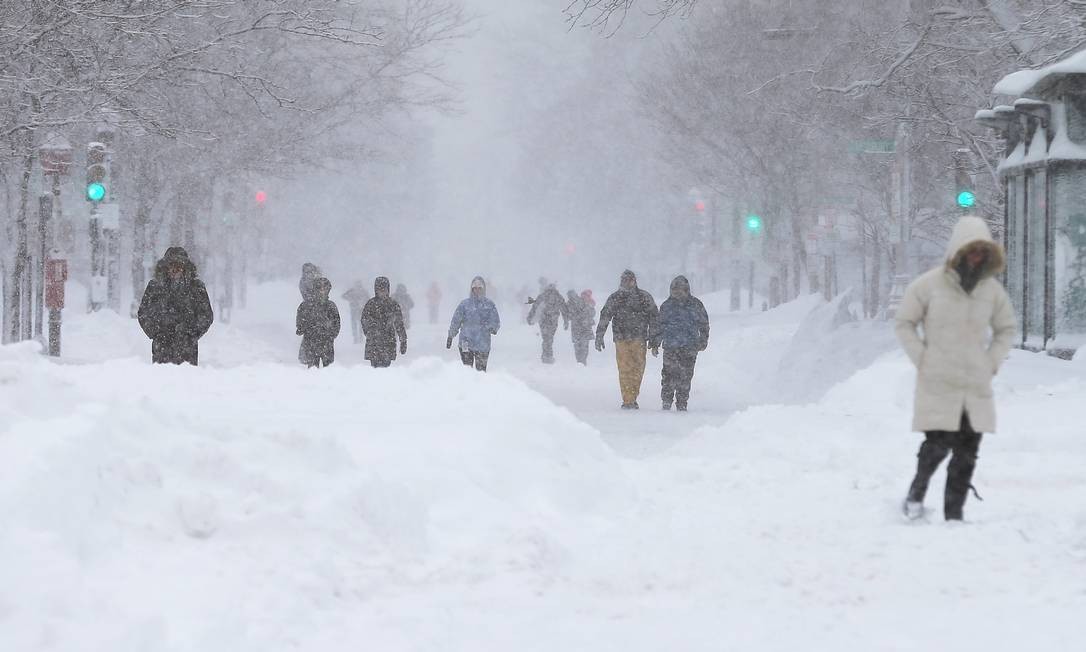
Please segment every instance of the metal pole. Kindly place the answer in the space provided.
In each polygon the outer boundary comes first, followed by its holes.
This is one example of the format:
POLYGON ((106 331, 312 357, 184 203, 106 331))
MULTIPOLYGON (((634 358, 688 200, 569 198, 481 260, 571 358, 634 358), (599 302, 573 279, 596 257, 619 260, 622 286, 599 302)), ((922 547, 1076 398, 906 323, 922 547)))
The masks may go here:
POLYGON ((749 280, 749 287, 748 308, 753 310, 754 303, 755 281, 755 263, 752 259, 750 263, 749 280))
POLYGON ((39 220, 38 224, 39 254, 35 271, 36 284, 35 303, 35 316, 34 335, 40 340, 43 335, 44 307, 45 268, 47 253, 51 248, 49 240, 49 224, 53 209, 53 195, 46 193, 39 196, 39 220))
POLYGON ((119 230, 115 228, 109 228, 105 230, 107 251, 106 270, 108 306, 115 312, 120 313, 120 286, 119 282, 120 270, 120 259, 119 230))
POLYGON ((59 358, 61 350, 61 310, 57 309, 50 309, 49 314, 48 347, 50 356, 59 358))
POLYGON ((102 281, 98 280, 104 275, 101 236, 97 211, 97 206, 92 203, 89 224, 89 229, 91 253, 91 271, 90 298, 89 306, 91 311, 98 311, 101 307, 100 298, 96 289, 102 281))

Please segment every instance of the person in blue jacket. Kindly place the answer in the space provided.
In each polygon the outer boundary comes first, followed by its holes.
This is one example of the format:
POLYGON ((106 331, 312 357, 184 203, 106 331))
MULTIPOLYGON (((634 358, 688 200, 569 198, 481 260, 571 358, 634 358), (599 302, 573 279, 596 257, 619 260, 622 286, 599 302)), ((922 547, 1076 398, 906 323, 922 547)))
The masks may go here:
POLYGON ((451 349, 454 337, 459 333, 459 350, 463 364, 469 367, 473 365, 477 371, 486 372, 491 348, 491 337, 497 334, 501 325, 498 311, 494 303, 486 297, 486 284, 482 277, 475 277, 471 284, 471 295, 460 303, 455 312, 450 325, 447 342, 447 348, 451 349))
POLYGON ((708 346, 710 327, 708 315, 703 303, 691 294, 689 281, 684 276, 677 276, 671 283, 670 296, 660 307, 656 330, 651 340, 653 355, 658 356, 661 344, 664 349, 662 377, 662 401, 664 410, 670 410, 674 402, 678 411, 686 411, 698 353, 705 350, 708 346))

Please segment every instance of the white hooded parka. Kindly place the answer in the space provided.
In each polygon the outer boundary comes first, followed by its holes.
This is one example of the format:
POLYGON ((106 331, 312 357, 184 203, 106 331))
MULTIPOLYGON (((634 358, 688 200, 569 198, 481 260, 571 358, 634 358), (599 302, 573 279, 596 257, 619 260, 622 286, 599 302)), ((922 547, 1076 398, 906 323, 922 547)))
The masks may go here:
POLYGON ((929 271, 910 283, 896 318, 896 335, 918 371, 912 428, 919 432, 959 430, 962 413, 968 414, 973 431, 988 433, 996 431, 996 416, 991 382, 1009 352, 1016 331, 1016 320, 1008 294, 995 276, 1003 269, 1005 257, 1002 247, 994 241, 985 222, 978 217, 963 217, 955 227, 948 246, 944 265, 929 271), (966 247, 983 242, 989 252, 978 283, 971 293, 964 291, 956 266, 966 247))

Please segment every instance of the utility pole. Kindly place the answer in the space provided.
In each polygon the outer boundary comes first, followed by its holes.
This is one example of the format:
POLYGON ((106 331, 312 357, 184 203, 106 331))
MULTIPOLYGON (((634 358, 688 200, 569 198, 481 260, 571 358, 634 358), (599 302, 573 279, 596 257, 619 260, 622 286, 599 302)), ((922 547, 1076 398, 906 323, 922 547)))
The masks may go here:
POLYGON ((107 197, 108 170, 106 163, 107 145, 99 140, 87 144, 87 159, 85 197, 90 204, 89 219, 89 233, 91 253, 91 269, 89 311, 99 311, 108 299, 106 262, 103 249, 102 224, 102 217, 100 213, 100 205, 107 197))
POLYGON ((43 336, 45 277, 46 260, 50 249, 50 221, 53 211, 53 194, 44 192, 39 198, 38 227, 39 249, 35 267, 36 289, 34 300, 35 315, 34 336, 40 340, 43 336))

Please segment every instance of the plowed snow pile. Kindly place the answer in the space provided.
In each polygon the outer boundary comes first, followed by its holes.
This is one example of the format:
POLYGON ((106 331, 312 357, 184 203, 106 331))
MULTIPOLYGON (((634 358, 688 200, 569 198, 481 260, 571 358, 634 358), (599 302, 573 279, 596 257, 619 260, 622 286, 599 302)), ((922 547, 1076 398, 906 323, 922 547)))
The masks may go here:
POLYGON ((563 549, 627 508, 627 487, 617 461, 595 431, 509 376, 479 374, 431 359, 382 373, 359 367, 312 371, 272 364, 221 370, 151 366, 131 359, 91 366, 57 366, 37 355, 34 344, 0 348, 0 516, 0 648, 7 650, 280 650, 341 624, 374 598, 446 583, 482 583, 497 575, 546 574, 562 564, 563 549))

